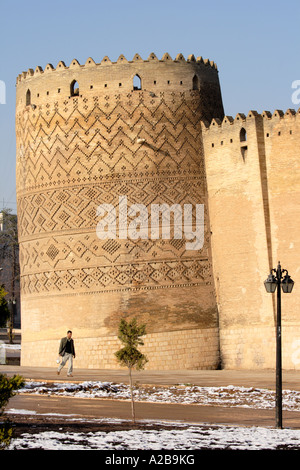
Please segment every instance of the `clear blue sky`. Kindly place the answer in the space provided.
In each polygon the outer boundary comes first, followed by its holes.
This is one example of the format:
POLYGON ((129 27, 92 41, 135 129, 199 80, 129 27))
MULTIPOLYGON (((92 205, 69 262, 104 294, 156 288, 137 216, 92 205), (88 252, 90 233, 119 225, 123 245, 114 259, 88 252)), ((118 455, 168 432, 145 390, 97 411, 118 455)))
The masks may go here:
POLYGON ((300 44, 300 0, 225 0, 154 0, 150 1, 138 0, 54 0, 50 2, 38 0, 0 0, 1 24, 0 34, 1 44, 0 79, 6 83, 6 104, 0 104, 0 210, 4 205, 15 210, 15 89, 16 77, 21 71, 52 63, 54 68, 61 59, 68 66, 74 57, 82 64, 91 56, 98 63, 106 54, 114 62, 122 52, 129 61, 137 51, 145 60, 152 51, 160 58, 167 51, 173 59, 180 52, 186 57, 191 54, 215 61, 218 66, 224 105, 226 114, 234 116, 239 112, 247 114, 251 108, 257 111, 296 108, 291 99, 292 91, 291 85, 294 80, 300 80, 299 48, 300 44))

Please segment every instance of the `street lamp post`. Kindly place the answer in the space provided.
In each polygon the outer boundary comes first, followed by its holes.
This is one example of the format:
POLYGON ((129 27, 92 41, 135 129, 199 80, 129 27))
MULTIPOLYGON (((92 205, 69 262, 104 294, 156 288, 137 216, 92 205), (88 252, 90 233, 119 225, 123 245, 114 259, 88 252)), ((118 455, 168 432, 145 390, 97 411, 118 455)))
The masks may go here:
POLYGON ((264 283, 267 293, 275 293, 277 287, 277 310, 276 333, 276 428, 282 428, 282 350, 281 319, 281 287, 284 293, 291 293, 294 285, 294 281, 290 277, 287 270, 281 268, 280 262, 278 262, 277 269, 272 269, 267 279, 264 283), (284 272, 285 276, 283 277, 284 272))

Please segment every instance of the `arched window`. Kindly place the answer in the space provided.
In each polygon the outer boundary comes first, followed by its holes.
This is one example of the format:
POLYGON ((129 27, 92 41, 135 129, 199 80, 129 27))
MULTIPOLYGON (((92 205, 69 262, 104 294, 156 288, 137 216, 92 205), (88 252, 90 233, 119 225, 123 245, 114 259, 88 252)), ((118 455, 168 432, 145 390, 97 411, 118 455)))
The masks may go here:
MULTIPOLYGON (((241 154, 244 162, 246 161, 247 153, 247 145, 243 144, 241 146, 241 154)), ((247 138, 246 131, 244 128, 241 128, 240 133, 240 142, 246 142, 247 138)))
POLYGON ((194 75, 193 80, 193 90, 199 90, 200 86, 199 85, 199 80, 197 76, 198 75, 194 75))
POLYGON ((71 83, 70 88, 70 95, 73 96, 78 96, 79 94, 79 86, 77 81, 75 80, 74 79, 71 83))
POLYGON ((240 142, 246 141, 247 139, 246 131, 243 127, 240 131, 240 142))
POLYGON ((137 73, 134 77, 133 82, 133 89, 136 90, 141 90, 142 88, 141 83, 141 79, 139 75, 137 73))
POLYGON ((26 106, 27 106, 31 104, 31 93, 29 89, 28 89, 26 93, 26 106))

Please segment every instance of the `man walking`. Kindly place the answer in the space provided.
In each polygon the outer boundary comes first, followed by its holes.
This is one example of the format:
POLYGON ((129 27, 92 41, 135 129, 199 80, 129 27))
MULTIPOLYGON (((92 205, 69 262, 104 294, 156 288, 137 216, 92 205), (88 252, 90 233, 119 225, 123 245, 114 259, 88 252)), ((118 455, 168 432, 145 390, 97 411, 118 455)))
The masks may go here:
POLYGON ((72 338, 72 331, 68 329, 67 336, 61 339, 59 349, 59 356, 62 356, 62 360, 58 368, 57 373, 59 375, 61 370, 65 365, 68 360, 69 360, 67 376, 72 376, 73 366, 73 356, 75 359, 75 351, 74 342, 72 338))

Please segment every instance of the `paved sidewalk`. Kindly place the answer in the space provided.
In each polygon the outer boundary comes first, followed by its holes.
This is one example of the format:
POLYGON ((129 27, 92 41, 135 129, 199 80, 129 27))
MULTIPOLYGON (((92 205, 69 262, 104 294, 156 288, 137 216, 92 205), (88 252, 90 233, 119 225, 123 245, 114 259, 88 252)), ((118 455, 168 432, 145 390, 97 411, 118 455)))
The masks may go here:
MULTIPOLYGON (((133 371, 133 381, 140 384, 165 385, 188 384, 203 386, 226 386, 231 385, 264 388, 274 390, 276 385, 275 370, 169 370, 158 371, 156 370, 144 370, 140 371, 133 371)), ((8 375, 19 374, 28 379, 46 381, 68 381, 72 382, 93 381, 104 381, 118 383, 128 383, 128 373, 127 369, 116 370, 78 369, 74 368, 73 377, 67 377, 67 366, 62 370, 59 377, 56 372, 56 367, 50 368, 16 366, 12 365, 0 365, 0 372, 8 375)), ((283 389, 300 390, 300 371, 283 371, 283 389)))

